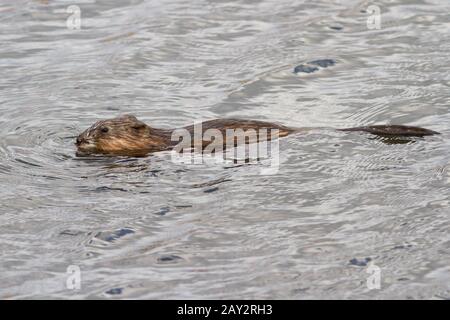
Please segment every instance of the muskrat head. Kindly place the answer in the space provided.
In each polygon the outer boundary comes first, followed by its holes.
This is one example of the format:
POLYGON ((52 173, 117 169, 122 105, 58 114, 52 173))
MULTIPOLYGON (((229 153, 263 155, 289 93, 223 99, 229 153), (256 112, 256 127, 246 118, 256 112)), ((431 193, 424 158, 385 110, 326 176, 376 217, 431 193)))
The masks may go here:
POLYGON ((78 155, 100 154, 115 155, 140 156, 148 153, 148 142, 150 135, 150 127, 145 124, 132 115, 126 115, 115 118, 99 121, 94 124, 78 136, 75 143, 78 149, 78 155))

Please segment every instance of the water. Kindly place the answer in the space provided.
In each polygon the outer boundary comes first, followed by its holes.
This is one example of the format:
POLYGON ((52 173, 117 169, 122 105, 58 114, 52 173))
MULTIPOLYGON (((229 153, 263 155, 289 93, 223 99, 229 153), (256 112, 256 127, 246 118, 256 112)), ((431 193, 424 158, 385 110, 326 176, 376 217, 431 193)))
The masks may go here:
POLYGON ((450 25, 448 1, 377 1, 381 12, 381 29, 367 29, 369 1, 193 1, 76 1, 81 11, 81 30, 66 27, 70 1, 6 1, 0 3, 0 185, 0 298, 257 298, 450 299, 449 209, 450 157, 449 149, 450 25), (280 164, 278 174, 261 176, 258 163, 243 166, 212 164, 191 166, 173 162, 168 152, 141 159, 87 159, 75 157, 74 137, 97 120, 112 117, 130 112, 149 124, 165 128, 188 125, 196 121, 224 117, 239 117, 273 121, 297 127, 326 127, 306 134, 289 136, 280 142, 280 164), (385 144, 364 134, 338 132, 330 129, 384 123, 420 125, 443 134, 406 144, 385 144), (310 74, 293 74, 295 66, 316 59, 334 59, 337 64, 310 74), (380 290, 367 285, 379 270, 380 290))

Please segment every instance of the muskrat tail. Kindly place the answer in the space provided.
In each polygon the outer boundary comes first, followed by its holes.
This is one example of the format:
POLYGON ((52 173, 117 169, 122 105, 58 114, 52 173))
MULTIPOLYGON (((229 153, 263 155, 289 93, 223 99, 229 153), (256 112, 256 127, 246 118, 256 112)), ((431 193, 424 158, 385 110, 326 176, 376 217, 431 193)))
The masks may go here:
POLYGON ((368 133, 384 137, 420 137, 432 135, 441 134, 438 132, 423 128, 411 126, 395 125, 375 125, 373 126, 366 126, 350 128, 340 129, 338 130, 343 131, 357 131, 368 132, 368 133))

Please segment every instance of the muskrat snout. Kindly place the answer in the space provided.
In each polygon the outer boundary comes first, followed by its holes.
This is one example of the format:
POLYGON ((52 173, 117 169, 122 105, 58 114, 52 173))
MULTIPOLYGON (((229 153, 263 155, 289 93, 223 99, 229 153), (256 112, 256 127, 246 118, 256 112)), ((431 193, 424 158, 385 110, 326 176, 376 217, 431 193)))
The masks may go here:
POLYGON ((86 144, 91 144, 91 140, 87 139, 84 135, 85 134, 81 134, 76 138, 75 145, 79 147, 86 144))
POLYGON ((79 135, 76 139, 75 145, 79 146, 80 145, 83 143, 83 140, 79 135))
POLYGON ((91 153, 95 151, 95 147, 96 143, 95 143, 94 139, 87 134, 88 130, 86 130, 86 131, 77 136, 76 140, 75 141, 75 146, 77 147, 77 151, 81 153, 91 153))

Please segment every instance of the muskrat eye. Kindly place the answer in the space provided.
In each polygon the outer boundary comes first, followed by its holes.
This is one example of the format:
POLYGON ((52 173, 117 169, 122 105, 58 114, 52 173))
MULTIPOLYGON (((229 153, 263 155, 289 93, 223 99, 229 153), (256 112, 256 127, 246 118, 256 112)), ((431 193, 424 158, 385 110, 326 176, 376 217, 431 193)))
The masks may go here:
POLYGON ((109 130, 109 128, 107 127, 103 127, 99 130, 103 133, 107 133, 109 130))

